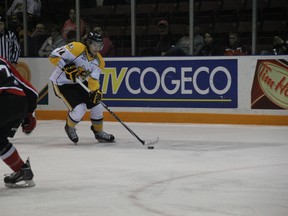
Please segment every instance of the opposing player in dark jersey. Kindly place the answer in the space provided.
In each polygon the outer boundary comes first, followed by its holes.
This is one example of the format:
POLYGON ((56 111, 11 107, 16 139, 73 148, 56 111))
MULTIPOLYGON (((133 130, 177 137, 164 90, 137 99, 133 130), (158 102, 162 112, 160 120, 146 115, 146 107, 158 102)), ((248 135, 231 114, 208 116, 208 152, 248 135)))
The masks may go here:
POLYGON ((103 107, 100 102, 102 99, 102 94, 99 81, 101 71, 104 69, 105 63, 100 53, 99 52, 103 46, 103 39, 101 35, 90 32, 84 42, 85 43, 77 42, 73 42, 54 50, 51 54, 49 58, 52 64, 56 66, 50 78, 53 84, 54 91, 57 96, 62 99, 69 110, 66 121, 65 130, 70 140, 76 144, 79 139, 75 127, 81 120, 88 108, 90 109, 91 129, 93 132, 96 139, 101 142, 114 142, 114 136, 103 131, 103 107), (76 77, 90 89, 90 94, 85 90, 76 81, 76 77))
POLYGON ((15 172, 10 175, 8 175, 4 178, 5 186, 10 187, 30 187, 35 185, 33 178, 33 173, 30 166, 29 157, 25 163, 21 158, 16 148, 8 139, 10 137, 12 138, 21 124, 22 130, 25 134, 30 134, 36 126, 36 119, 34 115, 34 112, 36 108, 38 95, 35 89, 28 81, 24 80, 10 62, 0 57, 0 130, 0 158, 15 172))

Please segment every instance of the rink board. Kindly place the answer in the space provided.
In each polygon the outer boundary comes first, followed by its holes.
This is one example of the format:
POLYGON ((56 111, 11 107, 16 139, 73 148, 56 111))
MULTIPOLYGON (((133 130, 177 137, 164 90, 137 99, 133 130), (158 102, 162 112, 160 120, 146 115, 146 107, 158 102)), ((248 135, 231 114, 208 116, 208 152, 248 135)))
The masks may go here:
MULTIPOLYGON (((140 122, 172 122, 197 123, 254 124, 288 125, 288 114, 287 109, 268 109, 264 108, 252 109, 252 87, 257 64, 261 60, 272 60, 287 62, 287 56, 251 56, 223 57, 175 57, 171 58, 165 57, 106 58, 106 67, 101 75, 102 91, 104 95, 104 102, 125 121, 140 122)), ((21 58, 20 61, 27 65, 29 72, 26 77, 31 77, 31 82, 39 92, 39 101, 37 113, 39 119, 66 119, 67 109, 61 100, 55 96, 49 78, 54 68, 47 58, 21 58)), ((278 70, 277 73, 269 75, 263 74, 261 86, 262 90, 276 95, 286 106, 288 100, 286 82, 288 80, 287 71, 278 70), (268 88, 273 87, 272 78, 282 85, 278 89, 268 88)), ((105 111, 104 116, 106 120, 111 121, 115 120, 105 111)), ((89 119, 88 112, 83 119, 89 119)))

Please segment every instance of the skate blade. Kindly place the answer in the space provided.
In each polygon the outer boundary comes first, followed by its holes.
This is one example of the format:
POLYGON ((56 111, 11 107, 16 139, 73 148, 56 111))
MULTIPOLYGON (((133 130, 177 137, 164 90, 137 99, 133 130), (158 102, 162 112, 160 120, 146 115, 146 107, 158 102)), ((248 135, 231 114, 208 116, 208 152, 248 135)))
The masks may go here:
POLYGON ((23 188, 34 187, 36 185, 34 181, 32 180, 25 180, 18 182, 14 184, 10 183, 5 183, 5 186, 8 188, 23 188))
POLYGON ((98 142, 101 143, 115 143, 116 141, 115 140, 111 141, 109 141, 101 139, 97 139, 98 142))
POLYGON ((74 140, 74 141, 71 139, 70 139, 76 146, 79 140, 74 140))

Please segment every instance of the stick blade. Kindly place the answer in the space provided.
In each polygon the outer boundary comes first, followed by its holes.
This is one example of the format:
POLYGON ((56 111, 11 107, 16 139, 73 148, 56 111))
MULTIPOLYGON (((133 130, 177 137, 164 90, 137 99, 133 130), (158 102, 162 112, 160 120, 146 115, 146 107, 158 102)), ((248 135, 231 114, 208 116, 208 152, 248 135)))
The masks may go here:
POLYGON ((152 146, 157 143, 159 142, 159 137, 157 137, 157 138, 153 140, 145 141, 144 145, 148 146, 152 146))

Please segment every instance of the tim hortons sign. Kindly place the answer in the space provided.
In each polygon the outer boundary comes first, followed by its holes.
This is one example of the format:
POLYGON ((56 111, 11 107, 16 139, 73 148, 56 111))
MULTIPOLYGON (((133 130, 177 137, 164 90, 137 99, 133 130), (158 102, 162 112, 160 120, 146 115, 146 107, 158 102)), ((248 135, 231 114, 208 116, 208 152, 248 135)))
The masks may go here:
POLYGON ((284 109, 288 110, 288 61, 279 59, 277 60, 258 60, 256 66, 253 84, 251 94, 251 109, 284 109))

